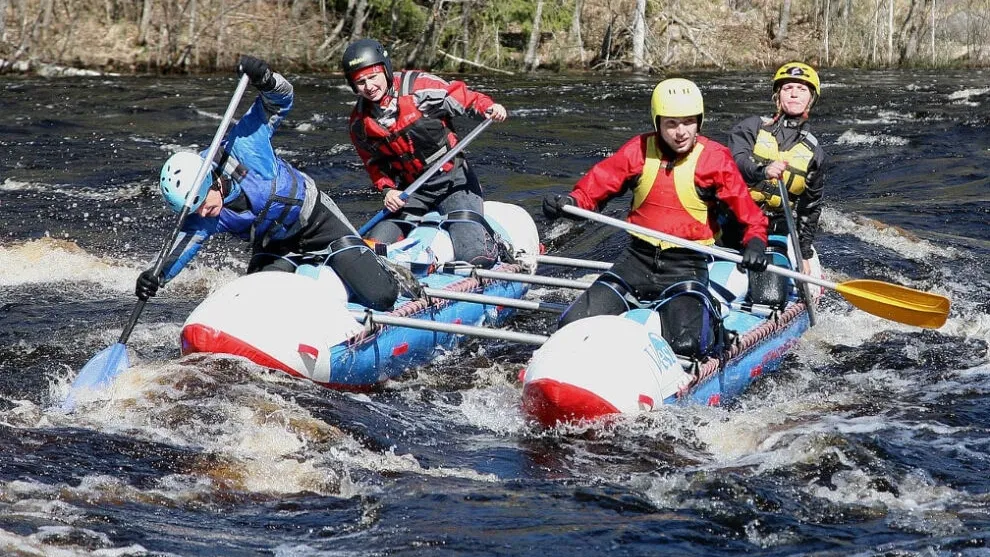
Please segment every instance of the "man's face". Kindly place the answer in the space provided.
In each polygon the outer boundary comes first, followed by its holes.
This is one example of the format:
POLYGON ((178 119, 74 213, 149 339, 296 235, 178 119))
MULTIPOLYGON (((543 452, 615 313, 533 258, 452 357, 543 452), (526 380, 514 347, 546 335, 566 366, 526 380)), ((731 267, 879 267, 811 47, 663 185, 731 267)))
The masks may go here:
POLYGON ((354 80, 355 87, 359 95, 370 101, 376 102, 381 100, 388 91, 388 84, 384 71, 364 75, 354 80))
POLYGON ((679 155, 689 153, 696 143, 698 131, 698 120, 696 116, 682 117, 667 117, 661 116, 659 126, 659 130, 661 137, 668 146, 679 155))
POLYGON ((205 200, 196 211, 201 217, 212 218, 218 216, 223 207, 223 198, 221 192, 214 188, 211 188, 208 192, 205 200))

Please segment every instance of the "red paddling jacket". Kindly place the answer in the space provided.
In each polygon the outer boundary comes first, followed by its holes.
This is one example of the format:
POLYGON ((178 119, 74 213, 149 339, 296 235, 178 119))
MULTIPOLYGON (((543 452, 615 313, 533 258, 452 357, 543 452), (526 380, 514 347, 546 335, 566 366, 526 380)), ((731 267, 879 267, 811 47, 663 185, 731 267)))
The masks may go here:
MULTIPOLYGON (((754 236, 767 242, 767 220, 750 196, 748 189, 727 147, 699 134, 695 145, 689 153, 672 160, 661 152, 656 142, 662 141, 657 133, 645 133, 631 139, 614 154, 592 167, 578 183, 570 194, 581 208, 596 210, 605 202, 629 189, 633 195, 628 222, 689 240, 710 245, 714 243, 717 226, 713 223, 716 200, 724 202, 745 228, 743 246, 754 236)), ((633 233, 638 237, 663 249, 674 246, 663 241, 633 233)))
MULTIPOLYGON (((394 74, 392 89, 378 104, 360 97, 351 115, 349 127, 351 139, 375 187, 380 191, 386 188, 403 188, 411 183, 427 168, 446 153, 458 141, 451 124, 452 117, 472 112, 482 116, 495 102, 488 96, 471 90, 461 81, 448 82, 431 74, 415 71, 405 71, 394 74)), ((448 172, 454 168, 456 159, 445 164, 441 171, 448 172)))

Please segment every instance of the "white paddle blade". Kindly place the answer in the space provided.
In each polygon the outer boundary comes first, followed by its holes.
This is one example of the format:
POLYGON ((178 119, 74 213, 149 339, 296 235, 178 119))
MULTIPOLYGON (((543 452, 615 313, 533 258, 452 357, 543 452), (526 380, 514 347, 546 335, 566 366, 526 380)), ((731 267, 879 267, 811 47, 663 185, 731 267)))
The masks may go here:
POLYGON ((85 364, 71 385, 68 393, 62 404, 62 409, 67 412, 74 411, 80 394, 86 390, 99 390, 112 383, 114 379, 129 367, 129 362, 126 345, 118 342, 104 349, 85 364))

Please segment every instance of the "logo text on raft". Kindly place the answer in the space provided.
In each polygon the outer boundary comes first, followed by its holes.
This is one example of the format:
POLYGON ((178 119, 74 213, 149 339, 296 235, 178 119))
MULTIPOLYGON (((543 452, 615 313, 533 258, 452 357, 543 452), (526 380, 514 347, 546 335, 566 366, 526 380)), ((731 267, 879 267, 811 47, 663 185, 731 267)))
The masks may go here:
POLYGON ((648 336, 651 342, 651 346, 644 348, 644 350, 650 358, 657 366, 661 370, 666 369, 677 362, 676 356, 663 338, 655 333, 649 333, 648 336))

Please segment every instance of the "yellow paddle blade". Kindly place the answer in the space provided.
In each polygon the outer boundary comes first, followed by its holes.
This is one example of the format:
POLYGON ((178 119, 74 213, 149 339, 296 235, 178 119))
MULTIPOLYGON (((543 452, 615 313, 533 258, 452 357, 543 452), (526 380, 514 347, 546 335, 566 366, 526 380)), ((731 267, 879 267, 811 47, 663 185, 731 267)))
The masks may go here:
POLYGON ((860 309, 877 316, 902 323, 919 327, 937 329, 945 323, 949 312, 950 300, 943 296, 929 293, 898 285, 875 280, 859 279, 837 284, 836 290, 850 303, 860 309))

